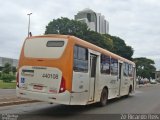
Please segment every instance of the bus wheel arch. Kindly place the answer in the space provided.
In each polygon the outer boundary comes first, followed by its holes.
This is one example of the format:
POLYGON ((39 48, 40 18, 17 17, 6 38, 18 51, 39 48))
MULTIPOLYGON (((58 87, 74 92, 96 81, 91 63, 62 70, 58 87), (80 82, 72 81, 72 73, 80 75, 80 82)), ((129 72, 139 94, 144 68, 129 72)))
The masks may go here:
POLYGON ((108 100, 108 92, 109 94, 108 87, 106 85, 102 90, 99 103, 99 107, 100 105, 101 107, 106 105, 108 100))

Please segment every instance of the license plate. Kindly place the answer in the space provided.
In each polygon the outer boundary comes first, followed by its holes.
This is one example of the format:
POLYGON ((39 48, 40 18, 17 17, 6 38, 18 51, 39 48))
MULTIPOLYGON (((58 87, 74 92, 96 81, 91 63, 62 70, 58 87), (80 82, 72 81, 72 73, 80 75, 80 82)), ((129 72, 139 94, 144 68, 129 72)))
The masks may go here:
POLYGON ((34 84, 33 89, 40 90, 44 89, 43 88, 43 86, 35 85, 34 84))

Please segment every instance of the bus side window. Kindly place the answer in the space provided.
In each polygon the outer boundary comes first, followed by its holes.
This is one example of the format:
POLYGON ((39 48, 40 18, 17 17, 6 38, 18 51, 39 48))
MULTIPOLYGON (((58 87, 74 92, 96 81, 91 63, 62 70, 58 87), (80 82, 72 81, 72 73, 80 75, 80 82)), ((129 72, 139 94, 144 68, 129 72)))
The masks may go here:
POLYGON ((73 68, 75 72, 88 72, 88 49, 87 49, 83 47, 77 46, 78 45, 74 46, 74 64, 73 68))
POLYGON ((117 60, 113 58, 111 58, 111 75, 118 75, 118 60, 117 60))
POLYGON ((74 57, 75 59, 78 58, 78 47, 76 46, 74 46, 74 57))
POLYGON ((129 76, 132 77, 133 77, 133 67, 130 63, 129 65, 129 76))
POLYGON ((123 70, 124 76, 128 76, 129 74, 129 67, 128 63, 124 63, 124 69, 123 70))
POLYGON ((110 74, 110 57, 102 54, 101 57, 101 73, 106 74, 110 74))

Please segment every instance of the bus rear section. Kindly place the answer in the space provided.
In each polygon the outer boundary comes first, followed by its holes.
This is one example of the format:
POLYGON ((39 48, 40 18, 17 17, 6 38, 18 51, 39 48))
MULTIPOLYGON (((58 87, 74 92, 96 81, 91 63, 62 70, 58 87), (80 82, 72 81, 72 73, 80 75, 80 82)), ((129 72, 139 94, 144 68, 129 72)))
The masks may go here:
MULTIPOLYGON (((26 39, 22 49, 19 63, 19 67, 17 77, 17 86, 16 93, 17 91, 17 96, 23 98, 28 98, 33 100, 48 101, 46 102, 65 104, 69 104, 70 102, 70 92, 69 77, 67 73, 63 72, 63 69, 65 69, 66 64, 70 59, 70 57, 65 58, 67 57, 62 53, 66 52, 66 48, 68 41, 66 38, 50 38, 52 37, 47 38, 43 37, 37 38, 39 37, 33 38, 26 39)), ((70 76, 69 70, 70 72, 71 67, 70 65, 67 72, 70 76)), ((68 56, 70 56, 71 52, 70 53, 69 51, 68 56)))

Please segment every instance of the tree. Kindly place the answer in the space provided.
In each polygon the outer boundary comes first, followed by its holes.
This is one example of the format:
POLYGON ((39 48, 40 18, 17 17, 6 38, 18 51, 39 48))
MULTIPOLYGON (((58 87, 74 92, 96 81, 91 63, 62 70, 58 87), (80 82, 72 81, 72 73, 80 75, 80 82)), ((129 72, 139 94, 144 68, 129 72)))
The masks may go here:
POLYGON ((86 24, 75 20, 71 20, 67 18, 62 17, 57 19, 53 19, 53 21, 49 22, 49 23, 46 27, 45 35, 46 34, 59 34, 74 35, 78 37, 82 38, 84 35, 88 30, 88 28, 86 24))
POLYGON ((113 45, 114 47, 113 42, 113 41, 109 34, 103 34, 104 38, 104 43, 106 44, 106 48, 108 48, 108 50, 113 51, 113 45))
POLYGON ((132 56, 134 52, 132 47, 131 46, 127 46, 125 42, 125 41, 118 37, 114 36, 110 36, 113 42, 113 47, 112 52, 121 56, 130 60, 132 60, 132 56))
POLYGON ((12 67, 12 72, 15 76, 16 70, 17 72, 16 68, 17 67, 12 67))
POLYGON ((151 76, 153 79, 153 72, 155 72, 156 68, 154 67, 154 63, 155 64, 153 60, 143 57, 139 58, 134 58, 133 60, 136 64, 136 68, 137 76, 143 77, 144 78, 148 78, 148 80, 151 76))
POLYGON ((45 34, 62 34, 73 35, 80 38, 85 40, 91 43, 101 47, 105 49, 111 50, 112 44, 112 40, 107 37, 107 36, 108 35, 104 36, 96 32, 92 31, 90 31, 87 25, 85 24, 87 23, 83 23, 75 20, 71 20, 67 18, 61 17, 63 18, 53 19, 53 21, 49 22, 49 23, 46 27, 45 34))
POLYGON ((73 35, 89 42, 103 48, 108 50, 125 58, 132 60, 132 58, 133 52, 134 52, 132 47, 125 44, 124 40, 121 39, 121 38, 109 35, 110 34, 102 34, 89 30, 86 24, 75 20, 71 20, 67 18, 61 17, 63 18, 54 19, 50 22, 49 23, 46 27, 45 34, 60 34, 73 35))
POLYGON ((85 37, 84 35, 82 39, 86 40, 87 41, 98 46, 110 51, 112 50, 113 43, 111 39, 106 37, 105 35, 102 35, 94 31, 87 31, 87 34, 86 32, 85 37))
POLYGON ((11 71, 11 67, 12 69, 11 64, 7 63, 4 65, 4 68, 2 70, 3 73, 9 74, 11 71))

